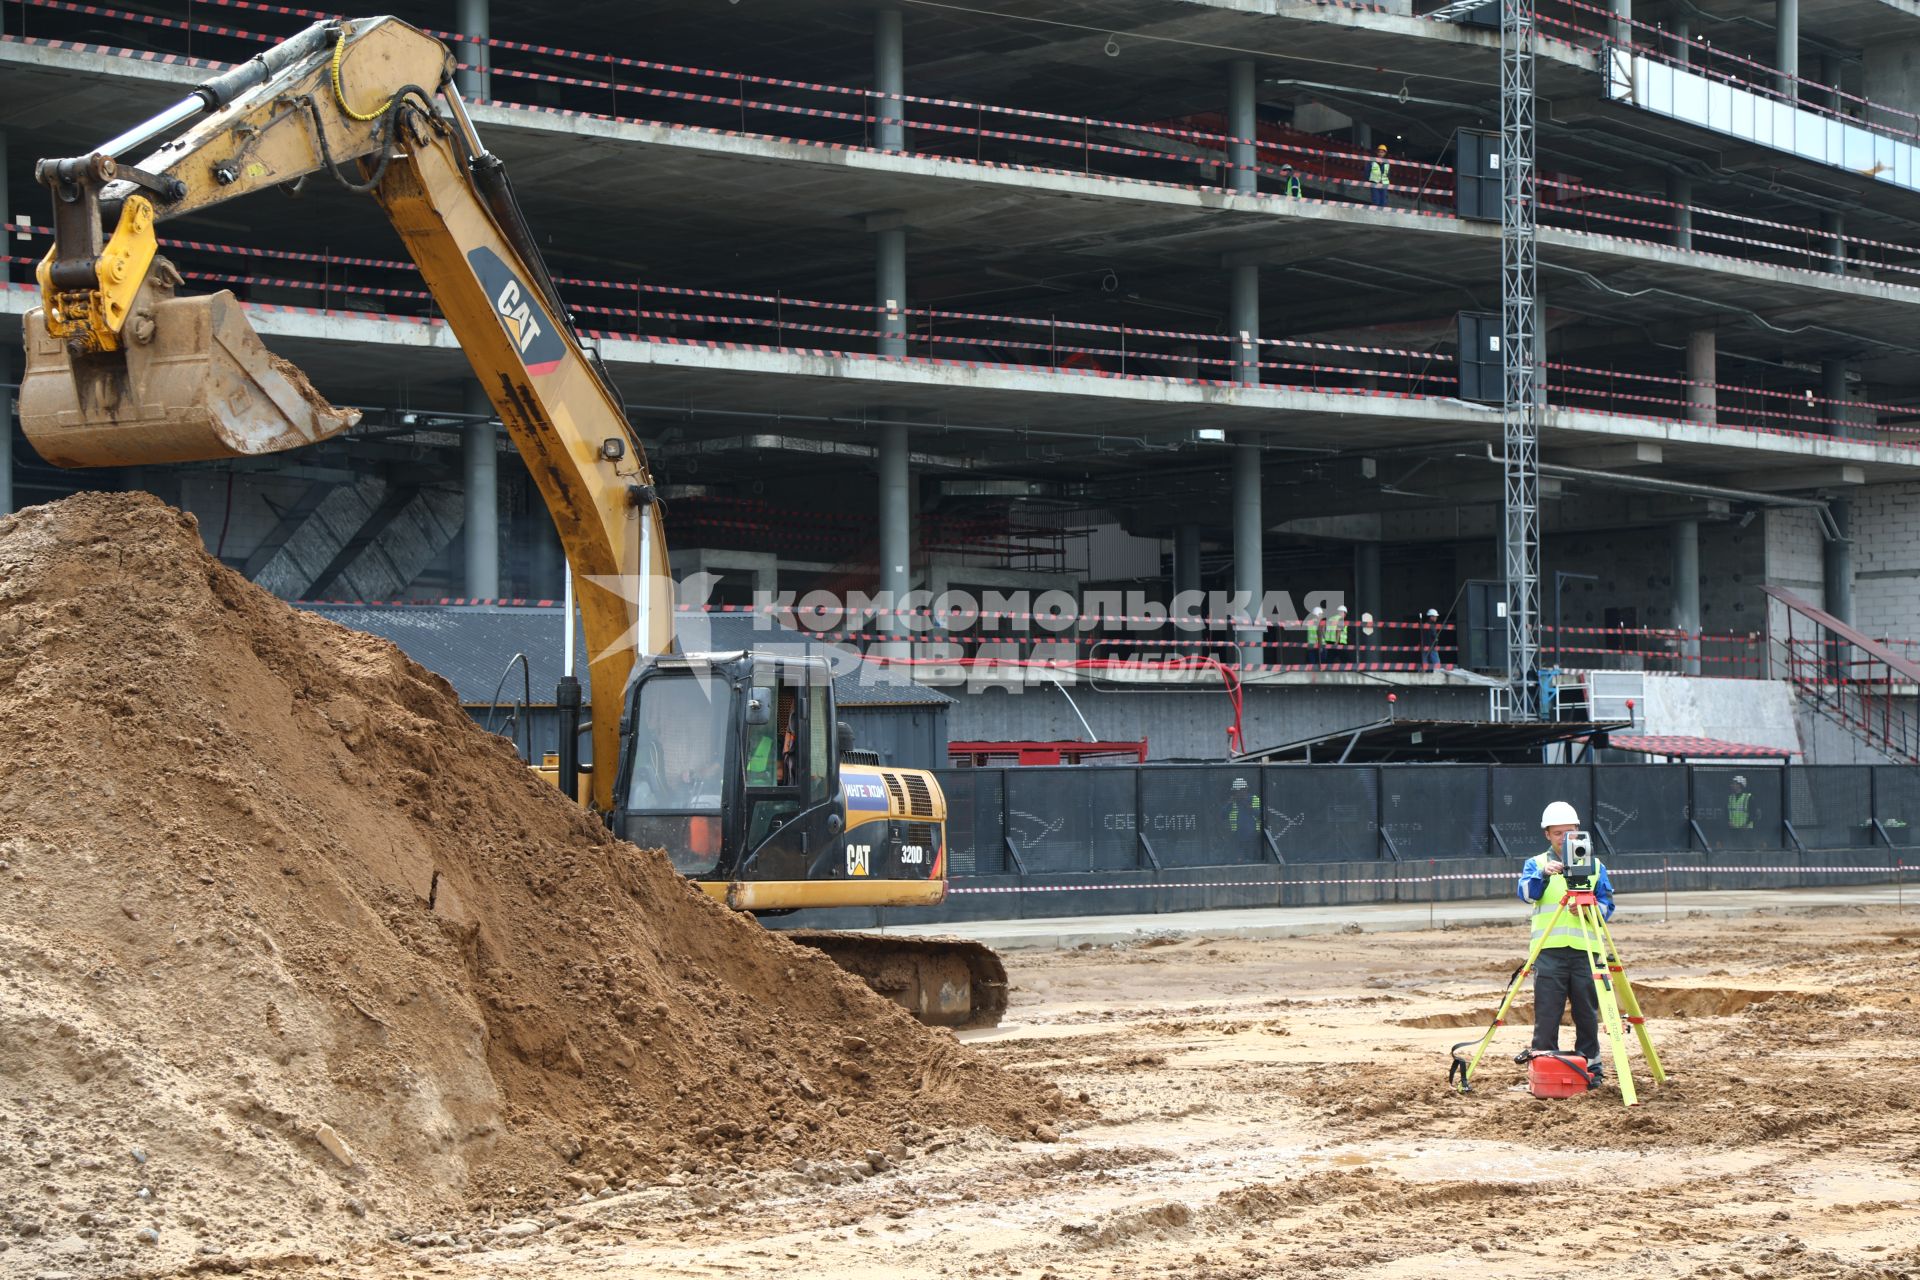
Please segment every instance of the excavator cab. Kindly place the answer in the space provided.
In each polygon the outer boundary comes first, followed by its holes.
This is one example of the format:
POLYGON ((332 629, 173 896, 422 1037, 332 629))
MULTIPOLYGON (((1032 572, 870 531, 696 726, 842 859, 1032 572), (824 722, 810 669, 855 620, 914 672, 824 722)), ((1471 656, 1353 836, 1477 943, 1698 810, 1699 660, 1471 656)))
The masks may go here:
POLYGON ((842 837, 847 817, 838 764, 832 674, 822 658, 741 654, 666 655, 641 663, 628 689, 613 824, 617 834, 642 847, 664 848, 681 872, 699 881, 723 886, 738 881, 804 881, 843 867, 842 837))

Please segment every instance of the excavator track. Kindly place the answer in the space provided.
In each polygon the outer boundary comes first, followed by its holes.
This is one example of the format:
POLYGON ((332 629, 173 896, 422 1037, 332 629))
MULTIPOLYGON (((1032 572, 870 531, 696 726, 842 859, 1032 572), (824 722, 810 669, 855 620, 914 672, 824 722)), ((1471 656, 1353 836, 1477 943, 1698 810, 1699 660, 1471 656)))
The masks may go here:
POLYGON ((908 1009, 921 1023, 958 1029, 992 1027, 999 1023, 1007 1004, 1007 976, 1000 958, 984 944, 958 937, 911 937, 825 930, 792 930, 781 933, 788 940, 820 950, 843 969, 861 978, 876 992, 908 1009))

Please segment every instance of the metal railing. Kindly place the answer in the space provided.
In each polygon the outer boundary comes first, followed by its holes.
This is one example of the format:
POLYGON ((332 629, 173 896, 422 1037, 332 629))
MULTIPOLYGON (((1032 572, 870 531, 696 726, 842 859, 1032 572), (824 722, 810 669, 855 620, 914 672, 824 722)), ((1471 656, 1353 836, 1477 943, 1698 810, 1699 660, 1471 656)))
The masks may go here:
POLYGON ((1920 719, 1914 711, 1915 694, 1920 692, 1920 665, 1781 587, 1765 586, 1764 592, 1782 607, 1784 622, 1771 636, 1775 661, 1803 704, 1849 732, 1860 742, 1892 758, 1920 765, 1920 719))

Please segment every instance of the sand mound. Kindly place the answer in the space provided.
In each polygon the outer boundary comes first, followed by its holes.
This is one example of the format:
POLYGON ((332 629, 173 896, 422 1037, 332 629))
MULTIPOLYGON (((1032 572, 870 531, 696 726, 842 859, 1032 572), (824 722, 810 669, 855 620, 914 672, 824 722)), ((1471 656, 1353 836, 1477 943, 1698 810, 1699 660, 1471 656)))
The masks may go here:
POLYGON ((968 1124, 1021 1133, 1059 1107, 1059 1094, 988 1067, 944 1032, 929 1032, 820 958, 705 900, 660 858, 615 841, 466 719, 450 687, 387 644, 284 606, 205 555, 193 520, 143 495, 87 494, 0 520, 0 720, 10 731, 0 766, 0 1064, 0 1271, 173 1269, 199 1254, 310 1255, 457 1212, 691 1170, 760 1165, 887 1144, 924 1126, 968 1124))

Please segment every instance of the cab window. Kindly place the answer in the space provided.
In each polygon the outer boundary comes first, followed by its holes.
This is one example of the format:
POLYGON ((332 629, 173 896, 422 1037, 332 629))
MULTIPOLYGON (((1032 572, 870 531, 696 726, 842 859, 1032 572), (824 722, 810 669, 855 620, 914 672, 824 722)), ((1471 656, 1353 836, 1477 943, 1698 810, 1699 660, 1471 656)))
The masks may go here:
POLYGON ((723 762, 726 756, 729 702, 724 684, 697 679, 691 674, 656 675, 641 685, 627 807, 638 812, 720 812, 722 801, 723 762))

